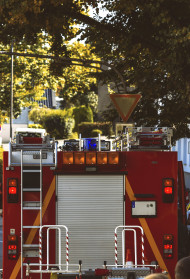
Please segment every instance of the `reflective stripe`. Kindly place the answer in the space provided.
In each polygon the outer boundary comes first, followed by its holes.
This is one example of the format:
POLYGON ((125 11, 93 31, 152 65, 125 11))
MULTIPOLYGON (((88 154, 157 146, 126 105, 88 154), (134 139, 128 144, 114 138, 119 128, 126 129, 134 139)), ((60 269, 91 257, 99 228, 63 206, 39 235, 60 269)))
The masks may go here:
MULTIPOLYGON (((54 177, 46 195, 43 203, 42 212, 42 219, 44 215, 51 199, 53 194, 55 190, 55 177, 54 177)), ((20 256, 14 268, 10 277, 10 279, 15 279, 17 276, 20 270, 21 266, 21 256, 20 256)), ((34 238, 37 231, 37 229, 31 229, 25 244, 31 244, 34 238)), ((39 226, 40 224, 40 212, 39 212, 33 224, 33 226, 39 226)), ((23 262, 24 260, 26 258, 23 258, 23 262)))
MULTIPOLYGON (((165 270, 168 272, 168 270, 163 259, 161 254, 158 248, 153 236, 147 223, 145 219, 146 218, 139 218, 140 223, 144 231, 151 248, 154 254, 161 269, 165 270)), ((127 176, 125 176, 125 183, 126 191, 129 197, 130 201, 135 200, 136 200, 134 193, 130 184, 128 180, 127 176)), ((169 278, 171 279, 170 275, 168 274, 169 278)))

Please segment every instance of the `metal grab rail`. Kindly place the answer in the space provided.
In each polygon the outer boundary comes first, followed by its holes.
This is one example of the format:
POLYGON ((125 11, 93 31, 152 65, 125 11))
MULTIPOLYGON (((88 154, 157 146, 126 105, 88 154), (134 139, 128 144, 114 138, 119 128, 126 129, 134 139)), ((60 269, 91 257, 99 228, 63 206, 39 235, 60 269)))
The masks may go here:
POLYGON ((73 269, 69 270, 63 269, 63 267, 66 267, 66 264, 61 264, 61 269, 59 270, 55 269, 55 264, 49 264, 50 269, 40 269, 40 267, 48 267, 47 266, 47 264, 41 264, 41 265, 38 263, 23 263, 23 264, 26 268, 26 276, 29 276, 30 273, 34 273, 42 275, 43 274, 47 274, 60 273, 67 274, 76 273, 80 274, 81 270, 81 268, 80 264, 69 264, 69 267, 73 267, 74 268, 73 269), (33 267, 35 267, 35 269, 30 269, 33 267), (77 267, 76 268, 75 270, 74 267, 77 267), (39 269, 36 268, 38 268, 39 266, 39 269))
POLYGON ((61 228, 65 229, 66 231, 66 271, 68 271, 69 259, 69 244, 68 239, 69 241, 68 232, 68 228, 64 225, 42 225, 44 226, 40 226, 39 233, 39 261, 40 271, 42 271, 42 266, 44 266, 42 263, 42 230, 43 228, 47 228, 47 264, 45 265, 47 268, 48 271, 50 265, 49 262, 49 230, 51 229, 58 230, 59 234, 59 243, 58 243, 60 248, 59 249, 59 260, 58 258, 59 264, 59 269, 61 269, 61 233, 61 228))
MULTIPOLYGON (((115 264, 116 268, 118 265, 118 261, 117 244, 117 231, 119 228, 123 228, 123 231, 127 230, 140 229, 141 231, 141 243, 142 255, 141 253, 142 259, 142 265, 144 265, 144 231, 142 227, 140 226, 132 226, 120 225, 115 228, 115 264)), ((122 241, 122 246, 123 252, 125 248, 124 241, 122 241)), ((137 251, 138 250, 135 250, 135 254, 137 251)), ((124 252, 122 256, 125 257, 124 256, 124 252)), ((124 259, 123 257, 123 262, 124 260, 124 259)), ((123 238, 122 240, 124 240, 123 238)))
POLYGON ((134 229, 123 229, 122 232, 122 245, 123 243, 122 248, 122 258, 123 266, 127 265, 125 263, 125 249, 124 245, 125 241, 124 242, 125 238, 125 231, 133 231, 134 233, 134 243, 135 259, 135 267, 137 264, 137 241, 136 230, 134 229))
MULTIPOLYGON (((57 166, 57 142, 53 139, 48 138, 50 137, 44 137, 42 143, 37 144, 33 143, 20 143, 18 142, 16 143, 12 141, 9 142, 8 162, 8 167, 10 168, 13 166, 20 166, 21 163, 19 159, 20 158, 21 150, 23 150, 23 152, 30 151, 31 153, 30 155, 33 155, 35 151, 36 152, 40 152, 40 150, 41 150, 49 154, 50 154, 51 152, 52 156, 47 158, 41 158, 44 160, 42 161, 43 165, 46 165, 51 166, 56 168, 57 166)), ((30 161, 29 165, 39 165, 39 160, 33 160, 31 161, 30 161)), ((28 155, 28 154, 23 153, 23 155, 28 155)))

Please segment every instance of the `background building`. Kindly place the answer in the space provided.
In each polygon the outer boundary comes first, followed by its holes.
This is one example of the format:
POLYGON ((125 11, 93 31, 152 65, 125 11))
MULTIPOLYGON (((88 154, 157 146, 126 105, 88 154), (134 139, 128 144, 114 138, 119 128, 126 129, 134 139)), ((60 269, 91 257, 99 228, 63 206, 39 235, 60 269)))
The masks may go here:
MULTIPOLYGON (((14 137, 15 130, 18 128, 23 128, 28 127, 28 125, 32 123, 29 119, 28 116, 30 108, 27 107, 22 109, 21 113, 17 119, 13 119, 12 130, 12 134, 14 137)), ((43 96, 42 95, 42 100, 35 102, 38 102, 39 106, 44 107, 51 108, 55 108, 57 107, 55 93, 54 91, 50 89, 46 89, 43 96)), ((3 123, 5 124, 1 125, 0 136, 0 144, 8 143, 10 140, 10 123, 3 123)), ((36 100, 32 100, 33 102, 36 100)))
POLYGON ((173 148, 172 146, 172 151, 177 151, 178 153, 178 160, 183 162, 183 164, 185 179, 186 186, 190 191, 190 138, 183 138, 177 141, 175 146, 173 148))

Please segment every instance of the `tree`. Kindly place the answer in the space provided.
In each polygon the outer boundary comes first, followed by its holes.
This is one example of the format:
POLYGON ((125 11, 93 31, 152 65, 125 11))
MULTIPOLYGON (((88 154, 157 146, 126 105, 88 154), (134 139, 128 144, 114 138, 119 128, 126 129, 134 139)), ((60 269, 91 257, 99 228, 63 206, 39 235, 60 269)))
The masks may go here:
MULTIPOLYGON (((112 29, 118 30, 118 33, 111 36, 110 32, 101 32, 92 26, 86 29, 84 36, 92 45, 100 57, 114 61, 125 77, 126 83, 128 87, 134 87, 136 92, 141 93, 143 97, 138 107, 140 109, 134 113, 133 118, 138 125, 147 125, 174 126, 176 129, 175 139, 184 136, 190 136, 188 125, 190 118, 190 48, 190 30, 189 28, 190 20, 188 15, 190 11, 190 2, 185 0, 180 1, 176 0, 172 1, 168 0, 164 1, 160 0, 155 1, 125 0, 118 1, 102 1, 102 6, 108 10, 107 16, 101 21, 107 27, 109 23, 112 29), (93 40, 95 31, 98 40, 93 40)), ((88 1, 88 3, 94 3, 95 7, 98 8, 98 1, 88 1)))
MULTIPOLYGON (((96 115, 98 101, 96 80, 94 75, 97 71, 97 68, 84 67, 76 64, 71 66, 63 68, 60 74, 63 78, 64 82, 60 83, 58 91, 61 98, 62 98, 61 105, 62 108, 67 108, 73 106, 77 107, 83 105, 90 106, 94 113, 96 115)), ((69 58, 78 58, 84 60, 84 61, 89 60, 97 60, 97 57, 93 54, 91 49, 89 45, 84 45, 83 43, 75 42, 72 44, 68 44, 67 49, 71 54, 69 58)), ((60 64, 57 65, 60 67, 60 64)))
MULTIPOLYGON (((13 97, 14 105, 13 111, 16 118, 20 112, 20 108, 23 107, 37 105, 34 101, 40 100, 44 94, 44 90, 48 88, 57 89, 57 85, 62 79, 61 77, 55 78, 49 74, 49 60, 45 59, 38 59, 31 57, 14 56, 14 65, 13 69, 14 75, 13 87, 14 99, 13 97)), ((4 111, 5 114, 10 115, 10 95, 11 73, 11 58, 6 55, 0 55, 0 81, 1 79, 0 88, 0 111, 4 111)), ((23 53, 27 50, 28 53, 36 53, 47 54, 50 47, 48 44, 47 36, 44 34, 38 34, 38 36, 35 44, 31 45, 27 45, 25 41, 20 42, 14 45, 14 50, 18 52, 23 52, 23 53)), ((10 45, 0 45, 0 50, 10 50, 10 45)))
POLYGON ((35 123, 39 123, 51 136, 57 138, 57 139, 66 138, 71 135, 73 131, 78 133, 78 124, 81 122, 88 121, 88 123, 93 122, 93 113, 90 107, 85 107, 84 105, 79 107, 74 107, 67 109, 59 109, 55 110, 47 108, 35 108, 30 111, 29 115, 29 119, 35 122, 35 123))
MULTIPOLYGON (((62 102, 62 108, 73 106, 79 106, 83 104, 88 105, 93 109, 94 114, 96 114, 97 106, 96 79, 91 75, 97 71, 96 67, 82 67, 80 62, 75 61, 74 66, 72 63, 65 65, 62 60, 49 59, 49 51, 51 47, 51 36, 47 36, 46 34, 39 34, 36 43, 31 46, 25 44, 25 41, 16 45, 15 46, 15 51, 18 55, 14 57, 14 115, 17 116, 20 111, 20 107, 31 106, 32 99, 36 101, 41 99, 44 93, 44 89, 49 88, 54 89, 63 100, 62 102), (26 49, 29 56, 21 56, 25 55, 25 51, 26 49), (36 53, 38 57, 33 57, 36 53)), ((10 58, 5 56, 1 56, 1 62, 0 60, 2 82, 0 86, 1 93, 0 108, 7 111, 9 114, 10 108, 10 58)), ((68 52, 71 56, 71 59, 77 56, 81 60, 91 59, 96 59, 95 55, 91 53, 90 47, 76 41, 73 45, 66 44, 68 47, 68 52)), ((8 46, 1 45, 1 49, 5 50, 9 48, 8 46)), ((37 105, 37 103, 33 102, 33 106, 37 105)))
MULTIPOLYGON (((190 46, 189 40, 190 36, 190 20, 189 16, 190 10, 190 2, 187 0, 149 0, 145 1, 139 0, 117 0, 99 1, 89 0, 85 1, 69 0, 44 0, 40 1, 30 0, 25 0, 21 2, 17 0, 3 1, 0 5, 0 21, 1 27, 0 36, 0 40, 6 43, 13 37, 19 41, 24 39, 31 44, 36 38, 37 34, 43 30, 52 36, 51 52, 67 57, 69 54, 65 46, 64 41, 72 38, 77 34, 76 29, 74 24, 80 24, 81 39, 84 39, 94 47, 94 51, 102 59, 106 61, 111 61, 123 76, 128 87, 133 86, 137 92, 143 95, 142 101, 139 105, 139 112, 134 114, 134 119, 138 124, 142 122, 148 125, 156 124, 161 125, 168 125, 177 127, 180 134, 188 135, 187 123, 189 122, 190 114, 189 104, 190 72, 190 54, 189 50, 190 46), (90 5, 93 6, 97 14, 93 18, 86 14, 90 5), (98 13, 101 3, 101 8, 106 8, 106 16, 102 18, 98 13)), ((112 70, 108 69, 109 75, 104 77, 106 82, 111 79, 115 81, 119 85, 118 78, 112 70)))

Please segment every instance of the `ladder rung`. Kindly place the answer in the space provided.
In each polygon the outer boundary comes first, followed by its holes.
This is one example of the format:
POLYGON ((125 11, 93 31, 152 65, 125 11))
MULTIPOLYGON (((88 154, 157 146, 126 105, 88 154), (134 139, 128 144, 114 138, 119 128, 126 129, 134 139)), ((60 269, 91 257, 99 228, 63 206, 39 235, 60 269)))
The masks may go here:
POLYGON ((41 172, 41 170, 37 169, 39 170, 24 170, 22 171, 26 173, 30 173, 33 172, 31 173, 41 172))
POLYGON ((23 226, 23 229, 33 229, 40 228, 40 226, 23 226))
POLYGON ((23 201, 23 208, 30 207, 39 207, 37 208, 41 207, 41 203, 40 200, 34 200, 36 201, 32 200, 34 201, 28 200, 30 201, 23 201))
POLYGON ((23 192, 39 192, 42 190, 39 188, 23 188, 23 192))
POLYGON ((29 207, 23 207, 23 210, 40 210, 42 208, 40 207, 31 207, 27 206, 29 207))
POLYGON ((23 248, 38 248, 39 246, 39 244, 23 244, 23 248))

